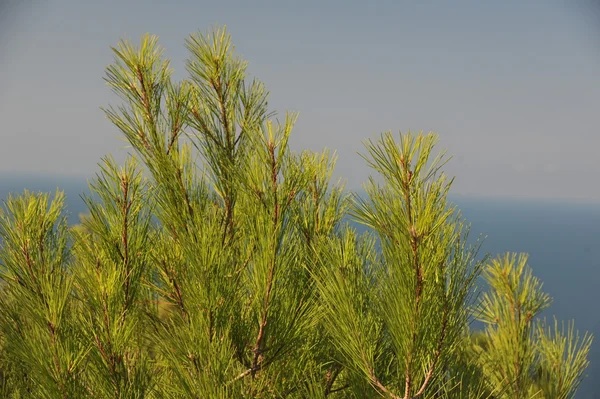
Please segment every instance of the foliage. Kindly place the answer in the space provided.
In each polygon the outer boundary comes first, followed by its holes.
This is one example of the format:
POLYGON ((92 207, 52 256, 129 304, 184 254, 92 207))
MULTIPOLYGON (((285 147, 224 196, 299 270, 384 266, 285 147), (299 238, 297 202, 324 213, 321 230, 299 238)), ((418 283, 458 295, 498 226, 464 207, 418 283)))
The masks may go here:
POLYGON ((214 29, 205 34, 192 34, 187 41, 189 79, 173 83, 169 64, 155 36, 144 35, 138 48, 124 41, 114 48, 115 61, 107 68, 106 81, 124 103, 105 109, 107 117, 123 134, 133 150, 122 168, 110 157, 104 159, 85 199, 89 212, 77 226, 67 227, 62 192, 55 195, 28 193, 8 198, 0 215, 1 261, 0 330, 0 387, 3 397, 26 398, 573 398, 586 368, 591 336, 578 337, 571 323, 567 329, 550 329, 535 316, 551 302, 522 256, 508 255, 491 261, 479 255, 479 242, 470 245, 468 225, 447 197, 452 182, 441 170, 447 159, 434 153, 437 135, 384 133, 377 141, 367 141, 365 159, 376 174, 365 187, 367 197, 347 194, 342 183, 331 182, 336 157, 329 152, 292 151, 288 143, 297 115, 286 114, 283 121, 271 120, 264 84, 247 79, 246 63, 236 56, 225 29, 214 29), (470 331, 473 315, 487 324, 483 332, 470 331), (477 300, 482 274, 490 288, 477 300), (367 227, 360 235, 349 219, 367 227))

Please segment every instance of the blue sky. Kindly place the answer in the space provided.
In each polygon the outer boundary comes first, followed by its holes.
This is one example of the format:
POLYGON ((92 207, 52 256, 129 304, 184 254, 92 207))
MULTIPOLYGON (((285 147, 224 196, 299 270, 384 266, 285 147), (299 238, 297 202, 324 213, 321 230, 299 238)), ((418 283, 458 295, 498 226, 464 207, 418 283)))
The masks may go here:
POLYGON ((359 188, 370 172, 356 152, 362 151, 362 141, 385 131, 434 131, 441 136, 440 146, 455 156, 446 170, 457 177, 453 190, 454 194, 501 197, 566 199, 600 202, 600 133, 600 41, 597 9, 582 1, 345 1, 174 1, 170 2, 50 0, 12 1, 13 7, 0 5, 0 174, 26 174, 92 176, 101 157, 110 153, 122 160, 126 151, 118 131, 107 121, 99 107, 119 102, 102 80, 105 67, 113 60, 109 48, 122 37, 137 42, 142 33, 158 34, 179 79, 186 77, 184 40, 192 31, 205 30, 216 24, 227 25, 239 53, 250 63, 249 72, 265 82, 271 93, 271 105, 277 112, 298 111, 300 115, 292 141, 293 149, 336 149, 339 157, 337 175, 346 179, 350 188, 359 188))

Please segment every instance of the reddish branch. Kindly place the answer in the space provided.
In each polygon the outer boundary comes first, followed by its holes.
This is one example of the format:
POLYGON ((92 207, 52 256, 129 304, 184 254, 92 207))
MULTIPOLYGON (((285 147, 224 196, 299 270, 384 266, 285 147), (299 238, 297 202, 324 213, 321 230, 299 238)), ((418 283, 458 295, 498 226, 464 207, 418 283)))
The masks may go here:
MULTIPOLYGON (((122 237, 121 237, 123 248, 123 266, 125 270, 124 295, 125 302, 124 304, 126 309, 128 308, 130 300, 129 296, 130 284, 129 255, 128 244, 129 240, 128 233, 128 219, 131 202, 129 199, 129 182, 126 176, 121 176, 121 186, 123 197, 122 210, 122 237)), ((122 318, 121 323, 122 324, 124 320, 122 318)))
POLYGON ((177 166, 177 171, 176 173, 177 177, 177 181, 184 196, 184 199, 190 218, 193 218, 194 214, 190 199, 189 194, 183 182, 182 173, 182 169, 178 167, 177 166))
POLYGON ((334 383, 337 378, 342 370, 342 367, 338 365, 333 370, 329 369, 326 374, 326 381, 325 396, 327 396, 334 392, 344 389, 342 388, 344 387, 336 389, 332 389, 334 383))
POLYGON ((198 123, 200 128, 200 132, 202 133, 212 141, 214 145, 218 146, 222 146, 221 145, 217 139, 212 133, 209 129, 204 120, 199 114, 197 108, 192 108, 191 112, 195 119, 198 123))
POLYGON ((68 393, 65 386, 63 379, 63 372, 60 363, 57 351, 58 349, 56 333, 55 327, 52 322, 48 321, 47 324, 50 334, 51 338, 52 352, 54 362, 56 370, 58 374, 59 381, 58 382, 62 395, 63 399, 68 399, 68 393))
MULTIPOLYGON (((407 173, 407 178, 404 183, 405 197, 411 245, 413 259, 413 263, 416 281, 415 288, 415 304, 414 315, 412 323, 412 337, 411 350, 408 356, 406 364, 405 381, 405 390, 404 397, 408 398, 410 394, 412 383, 412 372, 413 354, 417 339, 417 323, 419 318, 420 308, 423 286, 423 277, 422 268, 419 259, 418 246, 420 238, 416 230, 412 212, 411 189, 410 185, 413 177, 413 172, 409 170, 407 173)), ((402 156, 400 161, 403 168, 407 166, 402 156)))
POLYGON ((34 267, 34 262, 31 257, 28 246, 29 242, 29 239, 26 240, 26 245, 23 246, 22 251, 25 258, 27 269, 30 277, 34 285, 38 295, 45 302, 41 288, 41 287, 36 277, 33 269, 34 267))
POLYGON ((175 111, 175 115, 172 126, 171 131, 169 143, 168 142, 166 153, 168 155, 175 144, 180 133, 181 125, 181 110, 184 104, 177 97, 175 111))
MULTIPOLYGON (((137 77, 140 83, 141 88, 141 92, 137 92, 140 98, 149 124, 152 129, 156 128, 154 119, 152 113, 148 90, 143 73, 138 65, 136 72, 137 72, 137 77)), ((146 137, 140 130, 139 134, 142 142, 148 151, 151 151, 151 147, 147 141, 146 137)))
MULTIPOLYGON (((174 299, 181 312, 183 317, 186 319, 188 318, 188 314, 183 300, 183 295, 178 283, 177 282, 177 277, 172 269, 168 266, 164 260, 162 260, 161 263, 164 271, 166 275, 173 287, 175 297, 174 299)), ((170 295, 172 298, 173 294, 170 295)))
MULTIPOLYGON (((274 272, 276 264, 276 252, 274 247, 267 278, 267 284, 263 307, 263 312, 255 345, 253 349, 254 354, 252 363, 251 372, 253 378, 260 363, 262 363, 262 354, 264 350, 264 337, 268 316, 268 311, 274 276, 274 272)), ((275 147, 273 143, 268 143, 268 149, 271 165, 271 182, 274 198, 273 226, 276 231, 279 220, 279 205, 277 193, 277 163, 275 157, 275 147)), ((272 246, 276 246, 275 241, 272 246)))
POLYGON ((435 370, 438 362, 440 358, 444 343, 447 335, 446 333, 448 322, 448 309, 444 300, 444 314, 442 324, 442 328, 440 333, 440 337, 434 354, 434 358, 430 367, 426 375, 423 383, 421 387, 417 393, 416 393, 415 397, 421 397, 423 394, 429 382, 433 376, 435 370))
MULTIPOLYGON (((237 139, 232 142, 232 134, 226 108, 226 98, 227 86, 224 92, 220 76, 217 80, 211 79, 208 81, 217 94, 219 106, 221 114, 220 116, 221 122, 225 131, 225 148, 210 131, 204 120, 199 114, 197 109, 192 109, 192 114, 200 126, 202 132, 207 137, 221 150, 225 150, 226 156, 232 166, 235 161, 234 151, 237 139)), ((234 199, 231 190, 224 194, 225 210, 225 227, 223 233, 222 242, 224 246, 227 237, 233 236, 233 215, 234 199)), ((231 180, 227 178, 229 174, 226 169, 223 173, 226 181, 231 180)))
POLYGON ((371 381, 380 392, 392 399, 403 399, 403 398, 397 395, 396 395, 386 388, 378 379, 375 375, 373 368, 369 368, 369 377, 371 381))
POLYGON ((232 157, 233 147, 234 143, 231 136, 232 136, 231 129, 227 115, 226 102, 226 94, 227 88, 223 91, 223 86, 220 75, 215 80, 211 78, 209 82, 215 91, 218 97, 218 101, 221 114, 221 121, 223 124, 226 136, 227 149, 232 157))
POLYGON ((254 354, 253 359, 251 372, 253 377, 258 369, 260 363, 262 363, 262 354, 264 350, 264 336, 266 325, 267 325, 268 309, 272 287, 273 278, 275 265, 275 260, 273 259, 270 266, 268 275, 267 280, 267 288, 264 301, 263 308, 263 313, 255 346, 253 350, 254 354))

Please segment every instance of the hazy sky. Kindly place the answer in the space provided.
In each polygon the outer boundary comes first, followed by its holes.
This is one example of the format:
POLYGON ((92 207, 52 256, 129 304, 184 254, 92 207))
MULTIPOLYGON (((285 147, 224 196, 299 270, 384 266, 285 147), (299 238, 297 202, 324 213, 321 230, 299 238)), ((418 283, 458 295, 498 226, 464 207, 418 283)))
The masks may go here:
POLYGON ((99 107, 119 102, 103 82, 104 68, 113 60, 109 47, 123 37, 137 42, 142 33, 158 34, 178 78, 186 77, 184 40, 192 31, 204 31, 216 24, 227 25, 239 53, 250 62, 249 72, 264 81, 271 92, 271 105, 280 112, 291 110, 301 113, 292 141, 293 149, 330 147, 339 154, 337 175, 347 178, 349 188, 359 187, 370 173, 357 153, 362 150, 362 141, 387 130, 434 131, 441 136, 440 145, 456 156, 446 170, 457 177, 453 193, 486 196, 563 198, 600 201, 600 20, 598 10, 582 1, 326 1, 151 1, 9 0, 0 4, 0 174, 26 173, 92 176, 101 157, 109 152, 122 160, 125 146, 118 131, 105 118, 99 107))

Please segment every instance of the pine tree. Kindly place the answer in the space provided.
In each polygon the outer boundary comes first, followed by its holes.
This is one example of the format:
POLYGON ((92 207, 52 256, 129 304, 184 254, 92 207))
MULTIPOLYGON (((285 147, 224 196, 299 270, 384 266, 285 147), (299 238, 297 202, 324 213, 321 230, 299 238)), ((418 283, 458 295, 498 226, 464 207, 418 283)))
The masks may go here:
POLYGON ((538 313, 551 303, 523 256, 508 255, 491 260, 479 253, 481 241, 469 240, 469 226, 447 196, 453 182, 441 170, 449 158, 435 152, 436 134, 384 133, 378 140, 366 142, 365 160, 374 173, 366 185, 366 198, 345 191, 343 183, 331 181, 336 158, 329 150, 293 152, 288 143, 297 115, 287 113, 281 122, 268 108, 268 92, 261 82, 247 78, 246 65, 235 53, 225 28, 191 35, 186 42, 188 79, 176 82, 155 36, 145 35, 137 47, 123 40, 113 49, 115 60, 106 70, 106 81, 123 103, 104 110, 109 120, 120 130, 132 149, 123 167, 105 157, 85 199, 89 211, 77 226, 67 227, 63 194, 25 193, 7 198, 0 214, 0 387, 3 398, 344 398, 573 398, 586 370, 592 337, 578 337, 571 322, 566 329, 548 328, 538 313), (469 324, 475 316, 486 324, 484 331, 473 331, 469 324), (359 233, 355 223, 362 224, 367 232, 359 233))

